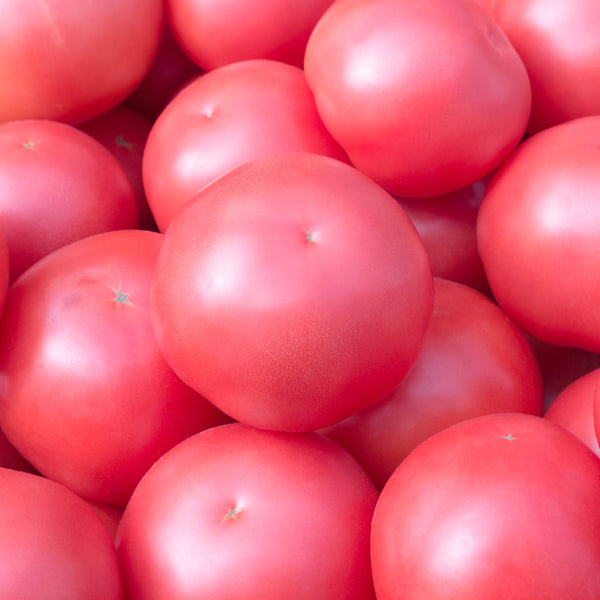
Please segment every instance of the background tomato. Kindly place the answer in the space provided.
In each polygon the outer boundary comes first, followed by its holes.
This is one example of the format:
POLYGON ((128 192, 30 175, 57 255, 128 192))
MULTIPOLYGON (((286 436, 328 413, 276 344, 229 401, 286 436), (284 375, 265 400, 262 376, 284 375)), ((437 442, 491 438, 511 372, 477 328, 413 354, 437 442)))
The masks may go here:
POLYGON ((108 150, 90 136, 69 125, 47 120, 35 119, 0 124, 0 229, 5 235, 9 253, 9 272, 11 282, 36 261, 52 251, 76 240, 101 232, 138 227, 138 211, 132 186, 121 166, 108 150))
POLYGON ((41 473, 65 485, 83 497, 123 506, 141 477, 159 456, 186 437, 203 429, 229 420, 213 406, 182 383, 166 363, 155 341, 150 315, 150 286, 163 235, 154 232, 132 230, 106 233, 84 239, 58 250, 33 266, 11 287, 0 329, 0 425, 10 441, 41 473))
POLYGON ((72 492, 59 484, 36 475, 0 467, 0 561, 2 576, 0 580, 0 597, 23 600, 44 598, 50 600, 121 600, 123 595, 117 555, 115 547, 107 529, 89 506, 72 492))
POLYGON ((226 66, 201 76, 183 89, 158 118, 149 136, 143 160, 143 177, 148 200, 160 230, 164 231, 178 210, 199 190, 231 169, 250 160, 273 154, 295 151, 314 152, 345 160, 345 154, 326 130, 319 116, 302 70, 293 66, 269 60, 252 60, 226 66))
POLYGON ((527 69, 532 89, 532 107, 528 130, 530 134, 579 117, 600 114, 600 38, 597 34, 600 27, 600 4, 595 0, 488 0, 489 9, 521 57, 527 69))
POLYGON ((434 278, 434 304, 433 313, 422 349, 412 370, 394 391, 375 404, 322 431, 349 451, 365 469, 380 490, 396 468, 421 442, 447 427, 464 420, 486 414, 504 412, 521 412, 541 416, 543 405, 542 381, 535 355, 523 333, 495 303, 473 289, 455 282, 434 278))
POLYGON ((238 424, 231 424, 205 431, 184 441, 161 458, 143 478, 126 508, 117 532, 117 545, 127 598, 131 600, 194 600, 198 598, 241 598, 261 600, 267 597, 294 600, 374 600, 369 555, 369 530, 377 493, 371 482, 352 457, 334 443, 315 433, 296 435, 263 431, 238 424))
POLYGON ((439 196, 469 185, 493 170, 519 142, 525 130, 530 111, 530 83, 523 63, 500 28, 485 9, 469 0, 337 0, 326 12, 313 30, 306 49, 305 72, 320 114, 327 128, 348 154, 353 164, 396 196, 439 196))
POLYGON ((600 137, 600 115, 571 121, 540 132, 523 142, 493 176, 485 192, 478 217, 477 230, 478 247, 490 286, 498 303, 523 329, 543 342, 554 345, 579 348, 593 352, 600 351, 600 315, 596 309, 600 296, 600 279, 597 274, 600 257, 600 155, 597 150, 600 137))
POLYGON ((316 154, 292 153, 257 159, 233 170, 205 188, 174 218, 166 231, 152 287, 152 308, 156 336, 167 361, 183 380, 236 420, 270 429, 301 431, 327 426, 380 399, 404 379, 419 353, 433 309, 432 277, 424 248, 410 219, 393 198, 363 174, 345 163, 316 154))
POLYGON ((373 573, 378 600, 434 600, 452 598, 501 600, 595 598, 600 594, 600 462, 590 449, 570 433, 544 418, 521 414, 498 414, 478 417, 446 429, 425 441, 398 467, 382 491, 374 514, 371 540, 373 573))
POLYGON ((188 55, 204 70, 210 70, 238 61, 259 58, 272 59, 301 67, 308 38, 315 24, 333 0, 305 0, 298 2, 291 0, 254 0, 251 4, 244 0, 167 0, 166 5, 169 22, 177 39, 188 55))
POLYGON ((99 3, 95 0, 48 0, 24 3, 19 0, 4 0, 0 9, 0 80, 2 84, 2 95, 0 99, 0 122, 36 118, 44 118, 78 124, 95 117, 115 107, 133 91, 148 71, 157 52, 164 21, 164 9, 162 0, 103 0, 99 3))

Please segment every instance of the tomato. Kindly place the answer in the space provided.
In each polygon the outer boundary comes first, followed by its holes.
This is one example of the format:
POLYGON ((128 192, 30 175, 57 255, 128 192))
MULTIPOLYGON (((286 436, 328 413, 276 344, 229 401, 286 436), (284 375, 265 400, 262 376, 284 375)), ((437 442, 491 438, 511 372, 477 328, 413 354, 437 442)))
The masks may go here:
POLYGON ((198 598, 244 598, 250 600, 277 598, 293 600, 374 600, 369 553, 369 535, 371 519, 377 498, 377 491, 357 463, 337 445, 316 433, 290 434, 263 431, 238 424, 230 424, 208 430, 186 440, 164 455, 143 478, 126 508, 117 531, 117 546, 128 600, 194 600, 198 598))
POLYGON ((229 65, 208 73, 193 81, 180 92, 158 118, 149 136, 143 160, 143 177, 149 203, 160 230, 164 231, 178 210, 200 189, 231 169, 253 159, 272 154, 294 151, 308 151, 346 160, 345 154, 326 130, 319 116, 302 70, 293 66, 269 60, 252 60, 229 65))
POLYGON ((116 549, 107 529, 89 506, 72 492, 59 484, 39 476, 0 467, 0 566, 2 574, 0 578, 0 598, 19 600, 34 600, 42 598, 49 600, 120 600, 124 597, 116 549))
POLYGON ((600 369, 596 369, 577 379, 567 386, 556 398, 545 413, 544 417, 570 431, 580 439, 600 458, 600 447, 596 436, 594 424, 594 402, 600 369))
POLYGON ((154 121, 178 91, 193 78, 199 75, 201 71, 185 54, 175 39, 167 21, 165 23, 158 52, 149 70, 142 81, 126 99, 125 104, 133 108, 154 121))
POLYGON ((477 248, 476 235, 476 220, 487 181, 482 179, 460 190, 439 196, 428 198, 396 198, 408 214, 417 229, 427 252, 433 276, 465 284, 491 296, 489 287, 477 248))
POLYGON ((599 598, 600 591, 600 462, 590 449, 569 432, 541 417, 514 413, 481 416, 450 427, 425 441, 398 467, 382 491, 374 513, 371 541, 373 574, 378 600, 433 600, 453 598, 468 600, 532 599, 599 598))
POLYGON ((42 474, 63 484, 85 498, 123 506, 141 477, 160 455, 186 437, 204 428, 228 421, 218 410, 182 383, 165 362, 154 337, 150 313, 150 285, 162 239, 161 233, 131 230, 105 233, 83 239, 58 250, 33 265, 9 290, 4 316, 0 323, 0 426, 9 440, 42 474))
POLYGON ((2 83, 2 95, 0 99, 0 122, 36 118, 44 118, 78 124, 95 117, 115 107, 135 89, 150 67, 157 51, 164 20, 164 8, 161 0, 103 0, 99 3, 94 0, 48 0, 24 3, 19 0, 3 0, 0 10, 0 45, 3 51, 0 57, 0 79, 2 83))
POLYGON ((500 28, 485 9, 469 0, 337 0, 327 11, 313 30, 306 49, 305 68, 308 83, 314 94, 318 110, 327 128, 348 154, 353 164, 393 194, 399 196, 435 196, 465 187, 492 171, 519 142, 525 130, 530 111, 530 83, 523 63, 500 28))
POLYGON ((469 287, 454 282, 434 278, 434 309, 423 347, 413 369, 397 388, 377 403, 322 431, 351 452, 381 490, 395 469, 418 444, 448 426, 479 415, 501 412, 523 412, 541 416, 543 404, 542 380, 535 356, 522 331, 491 300, 469 287))
POLYGON ((363 174, 343 162, 315 154, 293 153, 254 160, 233 170, 203 190, 174 218, 166 232, 152 286, 152 307, 156 336, 167 361, 183 380, 234 419, 259 427, 292 431, 309 430, 327 426, 380 399, 406 377, 420 350, 432 312, 432 277, 423 244, 408 217, 393 198, 363 174))
POLYGON ((580 117, 600 114, 600 39, 598 32, 600 25, 600 3, 594 0, 489 0, 489 9, 521 57, 528 71, 532 89, 532 108, 528 131, 532 133, 580 117))
POLYGON ((523 142, 493 176, 485 192, 478 217, 477 236, 479 251, 489 283, 496 299, 508 314, 530 334, 548 344, 578 348, 594 352, 600 351, 600 314, 596 309, 600 296, 600 279, 597 275, 600 258, 600 155, 597 150, 600 137, 600 115, 574 120, 540 132, 523 142))
POLYGON ((135 195, 138 211, 138 227, 143 229, 156 230, 156 225, 151 211, 147 201, 142 178, 142 161, 146 142, 154 122, 142 114, 124 105, 119 106, 92 120, 88 121, 78 128, 98 141, 113 154, 125 172, 132 186, 135 195))
POLYGON ((138 227, 138 211, 132 186, 122 168, 108 150, 90 136, 69 125, 47 120, 34 119, 0 124, 0 229, 5 235, 9 253, 10 280, 14 281, 24 271, 43 256, 64 245, 87 236, 112 230, 138 227))
POLYGON ((325 10, 332 4, 333 0, 256 0, 250 3, 245 0, 166 0, 169 22, 178 41, 193 61, 205 70, 211 70, 235 62, 258 58, 272 59, 302 67, 305 49, 310 33, 325 10))

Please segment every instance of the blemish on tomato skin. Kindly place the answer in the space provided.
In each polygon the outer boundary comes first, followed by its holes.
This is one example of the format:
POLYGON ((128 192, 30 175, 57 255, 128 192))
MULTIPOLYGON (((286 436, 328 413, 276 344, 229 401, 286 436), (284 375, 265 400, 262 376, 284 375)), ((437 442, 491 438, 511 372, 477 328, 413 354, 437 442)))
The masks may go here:
POLYGON ((510 432, 509 434, 500 436, 507 441, 513 441, 519 438, 514 437, 510 432))
POLYGON ((222 522, 233 520, 237 520, 238 516, 242 510, 241 507, 237 506, 228 511, 222 518, 222 522))
POLYGON ((124 137, 121 135, 117 135, 115 139, 115 142, 117 146, 127 148, 125 149, 129 149, 133 146, 130 142, 126 141, 124 137))
POLYGON ((117 306, 123 305, 123 304, 127 305, 131 305, 131 303, 129 299, 129 293, 125 293, 120 289, 122 288, 119 288, 113 291, 115 291, 115 296, 113 299, 117 306))

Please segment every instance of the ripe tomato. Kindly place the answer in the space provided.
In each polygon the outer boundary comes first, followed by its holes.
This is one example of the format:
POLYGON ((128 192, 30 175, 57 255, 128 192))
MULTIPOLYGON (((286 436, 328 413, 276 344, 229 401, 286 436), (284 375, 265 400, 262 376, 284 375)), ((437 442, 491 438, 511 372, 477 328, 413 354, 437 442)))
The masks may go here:
POLYGON ((138 227, 142 229, 156 230, 156 225, 151 211, 147 201, 142 178, 142 165, 143 155, 147 139, 154 123, 144 115, 125 105, 120 105, 115 108, 94 119, 82 124, 79 128, 102 144, 117 160, 125 172, 132 186, 135 195, 138 211, 138 227))
POLYGON ((174 218, 166 232, 152 286, 152 305, 156 336, 167 361, 183 380, 236 420, 260 427, 293 431, 309 430, 327 426, 380 399, 406 377, 420 350, 432 312, 432 277, 423 244, 409 218, 393 198, 363 174, 345 163, 316 154, 292 153, 255 160, 233 170, 203 190, 174 218))
POLYGON ((594 405, 600 369, 596 369, 577 379, 567 386, 556 398, 545 413, 544 417, 570 431, 580 439, 600 457, 600 447, 596 436, 594 422, 594 405))
POLYGON ((594 0, 488 0, 489 9, 521 57, 528 71, 532 89, 532 108, 528 131, 532 133, 580 117, 600 114, 600 17, 600 3, 594 0))
POLYGON ((117 553, 109 532, 94 512, 84 501, 62 485, 39 476, 0 467, 0 571, 0 597, 13 600, 82 600, 121 600, 123 596, 117 553))
POLYGON ((250 60, 226 66, 201 76, 185 87, 173 100, 158 118, 149 136, 143 160, 143 175, 148 201, 160 230, 164 231, 178 210, 199 190, 231 169, 253 159, 273 154, 294 151, 307 151, 345 160, 345 154, 326 130, 319 116, 302 70, 296 67, 270 60, 250 60))
POLYGON ((41 2, 23 2, 19 0, 3 0, 0 9, 0 80, 3 84, 0 99, 0 122, 36 118, 44 118, 78 124, 96 117, 118 105, 135 89, 150 67, 158 48, 164 20, 163 0, 76 0, 45 0, 41 2))
POLYGON ((398 467, 381 493, 373 518, 371 544, 374 581, 378 600, 438 600, 452 598, 468 600, 529 600, 536 598, 559 600, 570 598, 592 599, 600 596, 600 459, 575 436, 544 418, 522 414, 498 414, 478 417, 446 429, 425 441, 398 467))
POLYGON ((246 0, 167 0, 166 4, 169 21, 177 39, 188 55, 204 70, 211 70, 231 63, 249 59, 264 58, 302 66, 306 44, 313 28, 325 10, 332 4, 333 0, 254 0, 250 3, 246 0))
POLYGON ((0 322, 0 426, 11 443, 44 475, 62 483, 83 497, 123 506, 141 477, 160 455, 187 436, 228 420, 214 407, 182 383, 165 362, 154 338, 150 314, 150 287, 157 255, 162 243, 162 234, 146 231, 131 230, 99 234, 61 248, 32 266, 9 290, 4 317, 0 322))
POLYGON ((600 157, 598 150, 600 135, 600 115, 575 120, 544 130, 524 141, 492 177, 485 192, 478 217, 477 236, 479 251, 489 283, 497 301, 520 326, 533 336, 548 344, 579 348, 594 352, 600 351, 600 312, 596 309, 600 299, 600 279, 597 275, 600 258, 600 157))
POLYGON ((487 181, 479 180, 465 188, 439 196, 428 198, 396 198, 405 210, 418 231, 427 252, 433 276, 465 284, 491 296, 489 287, 477 248, 476 235, 476 220, 487 181))
POLYGON ((473 289, 457 283, 435 278, 433 316, 420 354, 411 372, 393 392, 375 404, 322 431, 352 453, 380 490, 395 469, 419 444, 439 431, 458 422, 484 414, 503 412, 522 412, 541 416, 543 404, 542 380, 535 356, 523 333, 495 303, 473 289))
POLYGON ((348 154, 353 164, 396 196, 435 196, 467 186, 493 170, 519 142, 525 130, 530 111, 530 83, 523 63, 500 28, 485 9, 470 0, 338 0, 328 9, 314 29, 308 43, 305 58, 306 76, 324 124, 348 154))
POLYGON ((69 125, 47 120, 34 119, 0 124, 0 229, 4 234, 8 245, 11 281, 42 257, 54 250, 78 239, 110 230, 136 228, 139 222, 135 197, 131 184, 121 166, 108 150, 90 136, 69 125))
POLYGON ((201 598, 222 598, 310 600, 374 600, 369 553, 370 524, 377 496, 374 486, 352 457, 333 442, 315 433, 289 434, 263 431, 235 423, 205 431, 184 441, 162 457, 143 478, 126 508, 118 528, 116 540, 127 600, 195 600, 201 598))

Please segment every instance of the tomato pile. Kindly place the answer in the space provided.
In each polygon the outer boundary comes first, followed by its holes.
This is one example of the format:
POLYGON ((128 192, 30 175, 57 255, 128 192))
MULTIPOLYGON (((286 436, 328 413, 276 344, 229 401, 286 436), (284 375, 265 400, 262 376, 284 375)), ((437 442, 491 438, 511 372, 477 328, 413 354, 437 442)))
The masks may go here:
POLYGON ((10 600, 309 600, 600 599, 600 153, 600 4, 595 0, 234 0, 4 1, 0 38, 0 597, 10 600))

